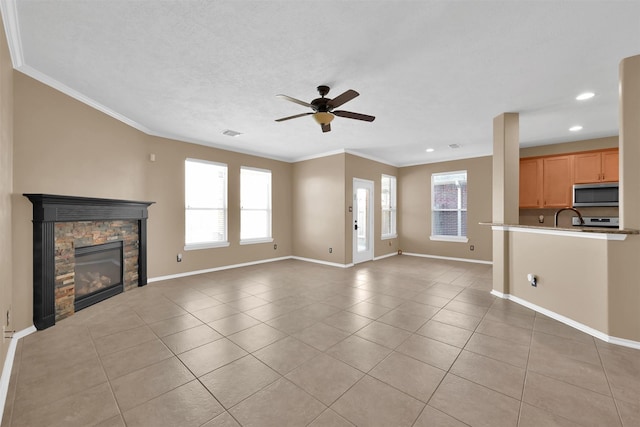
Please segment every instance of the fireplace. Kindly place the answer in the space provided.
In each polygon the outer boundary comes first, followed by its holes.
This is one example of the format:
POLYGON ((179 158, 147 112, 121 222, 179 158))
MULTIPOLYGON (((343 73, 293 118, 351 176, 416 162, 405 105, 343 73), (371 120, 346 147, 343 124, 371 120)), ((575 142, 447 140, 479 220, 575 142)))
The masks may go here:
POLYGON ((123 246, 122 240, 103 244, 75 248, 74 289, 75 300, 74 305, 74 311, 78 311, 103 300, 120 293, 124 291, 123 246))
POLYGON ((71 315, 76 311, 132 288, 147 285, 147 269, 146 265, 148 208, 153 202, 132 201, 42 194, 23 194, 33 203, 33 321, 37 329, 42 330, 71 315))

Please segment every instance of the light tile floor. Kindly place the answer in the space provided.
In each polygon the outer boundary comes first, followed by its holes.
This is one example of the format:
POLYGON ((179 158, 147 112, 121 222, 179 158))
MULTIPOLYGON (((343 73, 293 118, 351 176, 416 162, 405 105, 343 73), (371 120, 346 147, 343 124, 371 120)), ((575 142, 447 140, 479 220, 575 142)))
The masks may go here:
POLYGON ((508 301, 491 297, 491 267, 483 265, 400 256, 343 269, 290 260, 154 283, 132 290, 86 309, 48 329, 25 337, 18 344, 2 426, 181 426, 465 426, 640 426, 640 351, 611 345, 508 301))

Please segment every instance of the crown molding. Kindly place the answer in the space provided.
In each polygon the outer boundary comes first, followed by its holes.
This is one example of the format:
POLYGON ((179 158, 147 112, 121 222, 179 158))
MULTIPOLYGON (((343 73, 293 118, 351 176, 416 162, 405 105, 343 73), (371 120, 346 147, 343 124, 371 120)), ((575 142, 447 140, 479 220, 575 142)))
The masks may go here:
POLYGON ((7 40, 13 67, 17 69, 24 65, 24 59, 19 28, 19 23, 17 15, 17 7, 16 0, 0 0, 0 11, 2 15, 7 40))

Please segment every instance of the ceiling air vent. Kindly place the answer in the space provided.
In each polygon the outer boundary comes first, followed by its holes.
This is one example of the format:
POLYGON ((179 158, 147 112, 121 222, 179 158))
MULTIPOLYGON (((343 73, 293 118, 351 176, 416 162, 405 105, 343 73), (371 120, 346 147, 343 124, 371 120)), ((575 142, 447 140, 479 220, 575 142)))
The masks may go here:
POLYGON ((453 143, 455 144, 450 144, 449 147, 451 149, 457 149, 461 148, 461 145, 457 144, 453 143))
POLYGON ((227 129, 228 130, 223 131, 222 133, 227 136, 236 137, 242 134, 243 133, 239 132, 227 129))

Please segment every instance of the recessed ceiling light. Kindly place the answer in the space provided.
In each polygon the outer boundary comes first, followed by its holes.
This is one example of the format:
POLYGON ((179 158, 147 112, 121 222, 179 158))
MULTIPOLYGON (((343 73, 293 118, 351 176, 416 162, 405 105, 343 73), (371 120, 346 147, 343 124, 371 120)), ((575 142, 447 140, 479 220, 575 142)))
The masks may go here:
POLYGON ((227 136, 236 137, 242 134, 243 133, 239 132, 227 129, 228 130, 223 131, 222 133, 227 136))
POLYGON ((591 98, 595 96, 596 95, 592 92, 586 92, 581 94, 576 97, 576 100, 586 100, 591 98))
POLYGON ((425 151, 428 153, 429 153, 436 151, 432 148, 427 148, 425 151))
POLYGON ((575 125, 577 126, 573 126, 568 130, 574 132, 579 131, 583 129, 583 127, 579 125, 575 125))

